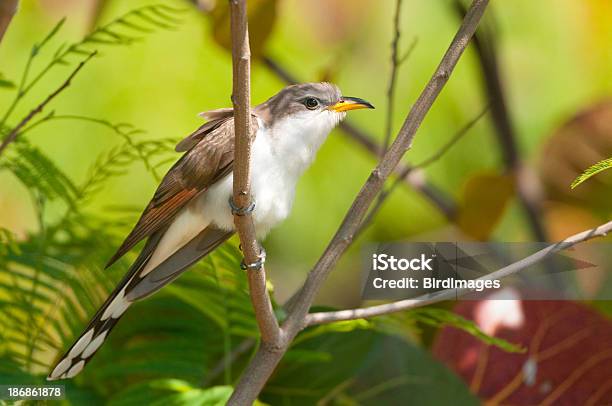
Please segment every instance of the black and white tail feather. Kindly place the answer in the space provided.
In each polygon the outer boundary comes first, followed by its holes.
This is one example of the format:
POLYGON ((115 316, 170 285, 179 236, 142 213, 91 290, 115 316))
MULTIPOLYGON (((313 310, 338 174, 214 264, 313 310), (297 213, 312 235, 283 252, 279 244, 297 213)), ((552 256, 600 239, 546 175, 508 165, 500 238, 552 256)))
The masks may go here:
POLYGON ((143 274, 143 270, 156 248, 165 230, 154 233, 148 240, 140 255, 121 281, 93 317, 84 331, 70 348, 56 364, 46 380, 54 380, 71 378, 81 372, 85 366, 102 345, 120 318, 133 302, 148 296, 172 281, 191 265, 212 251, 231 236, 232 232, 225 231, 208 227, 178 251, 152 270, 143 274))
MULTIPOLYGON (((124 277, 102 305, 91 320, 85 330, 70 348, 57 363, 51 372, 47 377, 47 380, 54 380, 71 378, 78 374, 101 346, 111 330, 131 303, 126 300, 126 289, 132 280, 134 276, 146 263, 150 257, 153 250, 148 249, 145 247, 138 258, 124 277)), ((149 245, 153 244, 152 238, 146 243, 149 245)))

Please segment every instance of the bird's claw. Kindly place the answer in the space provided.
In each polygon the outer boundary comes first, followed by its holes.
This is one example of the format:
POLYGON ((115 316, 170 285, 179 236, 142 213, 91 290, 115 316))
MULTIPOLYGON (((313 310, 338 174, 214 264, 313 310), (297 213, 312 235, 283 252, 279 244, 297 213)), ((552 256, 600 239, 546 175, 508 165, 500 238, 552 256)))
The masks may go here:
POLYGON ((257 270, 257 271, 261 269, 265 263, 266 259, 266 252, 264 248, 260 246, 260 253, 258 256, 258 260, 252 263, 248 264, 246 264, 244 258, 242 261, 240 266, 242 270, 257 270))
POLYGON ((230 208, 233 215, 244 216, 253 212, 255 208, 255 201, 251 199, 251 203, 246 207, 240 207, 236 205, 234 201, 232 196, 230 196, 229 201, 230 208))

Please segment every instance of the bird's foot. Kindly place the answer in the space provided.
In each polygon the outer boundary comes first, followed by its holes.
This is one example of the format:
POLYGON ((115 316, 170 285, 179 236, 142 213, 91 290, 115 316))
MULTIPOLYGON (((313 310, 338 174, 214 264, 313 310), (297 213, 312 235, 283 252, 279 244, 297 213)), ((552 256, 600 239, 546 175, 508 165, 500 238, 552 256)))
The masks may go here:
POLYGON ((242 270, 253 270, 257 271, 261 269, 265 263, 266 259, 266 252, 264 248, 260 246, 260 253, 258 256, 258 260, 252 263, 248 264, 247 265, 244 259, 243 259, 240 266, 242 270))
POLYGON ((250 204, 246 207, 240 207, 236 205, 234 201, 232 196, 230 196, 229 201, 230 208, 233 215, 244 216, 253 212, 255 208, 255 202, 252 198, 250 204))
MULTIPOLYGON (((258 256, 258 260, 250 264, 246 264, 244 258, 241 263, 241 269, 246 270, 260 270, 265 262, 266 256, 266 252, 264 248, 260 246, 260 252, 258 256)), ((229 199, 229 203, 233 215, 243 216, 253 212, 255 208, 255 202, 256 201, 252 200, 248 207, 240 207, 236 205, 231 195, 229 199)), ((242 246, 243 245, 239 244, 240 251, 242 251, 242 246)))

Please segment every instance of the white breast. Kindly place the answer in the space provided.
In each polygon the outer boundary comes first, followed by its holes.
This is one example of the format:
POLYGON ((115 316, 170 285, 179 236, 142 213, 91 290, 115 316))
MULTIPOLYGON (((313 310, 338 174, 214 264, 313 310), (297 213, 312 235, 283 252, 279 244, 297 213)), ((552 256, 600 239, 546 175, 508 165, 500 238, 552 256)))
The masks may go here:
MULTIPOLYGON (((295 193, 295 188, 299 178, 312 162, 319 148, 331 130, 342 117, 336 113, 322 112, 323 116, 316 120, 306 120, 299 117, 281 121, 272 128, 265 128, 260 120, 259 129, 252 147, 251 166, 251 191, 256 204, 253 216, 257 234, 261 239, 273 227, 286 218, 290 213, 295 193)), ((228 205, 228 200, 232 192, 233 176, 230 174, 210 188, 200 199, 198 203, 199 208, 218 227, 229 230, 234 230, 233 218, 228 205)))

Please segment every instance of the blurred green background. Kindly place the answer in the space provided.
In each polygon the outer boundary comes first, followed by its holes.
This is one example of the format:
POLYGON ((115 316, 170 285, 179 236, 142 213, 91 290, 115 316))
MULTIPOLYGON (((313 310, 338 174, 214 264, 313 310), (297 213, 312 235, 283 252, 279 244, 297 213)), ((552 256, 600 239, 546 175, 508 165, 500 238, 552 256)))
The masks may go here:
MULTIPOLYGON (((597 160, 612 156, 612 51, 612 4, 606 0, 492 1, 485 21, 498 55, 498 66, 521 159, 538 180, 533 187, 541 210, 537 216, 551 242, 603 222, 612 212, 612 177, 606 173, 572 193, 568 187, 573 178, 597 160)), ((203 123, 197 112, 231 105, 231 56, 212 35, 220 19, 216 1, 200 0, 199 8, 186 1, 161 2, 184 10, 173 30, 158 29, 130 46, 100 46, 99 54, 80 72, 71 85, 45 110, 130 124, 145 131, 136 139, 180 139, 203 123)), ((382 144, 386 117, 394 2, 369 0, 251 1, 251 32, 255 58, 252 71, 252 103, 259 104, 282 88, 285 84, 258 59, 263 55, 276 61, 300 81, 328 80, 337 84, 346 95, 361 97, 373 103, 378 109, 351 113, 348 120, 382 144)), ((460 213, 471 211, 462 222, 450 222, 421 194, 401 185, 388 199, 370 228, 354 243, 326 284, 316 303, 337 308, 360 304, 360 246, 370 241, 495 239, 501 241, 531 241, 535 238, 506 173, 491 117, 487 113, 441 159, 424 169, 423 176, 457 204, 460 213)), ((282 302, 296 290, 329 241, 376 162, 375 157, 336 129, 298 186, 292 216, 267 237, 268 268, 277 301, 282 302)), ((36 71, 62 42, 76 42, 95 27, 138 7, 160 3, 151 1, 23 0, 0 46, 0 70, 4 78, 18 83, 32 45, 41 40, 62 17, 68 17, 63 28, 33 66, 36 71)), ((394 135, 440 59, 460 23, 455 3, 451 1, 404 1, 401 20, 400 54, 417 38, 417 45, 399 69, 393 123, 394 135)), ((462 127, 480 113, 491 100, 484 89, 478 56, 470 46, 419 131, 406 162, 419 163, 436 152, 462 127)), ((77 183, 84 181, 98 156, 122 143, 111 129, 86 121, 52 120, 26 134, 27 139, 77 183)), ((121 235, 150 199, 158 181, 136 159, 121 176, 113 177, 83 210, 100 219, 125 221, 124 227, 113 233, 121 235)), ((11 231, 19 242, 40 229, 36 205, 26 187, 9 171, 0 171, 0 227, 11 231)), ((7 124, 14 125, 64 80, 79 58, 71 58, 71 67, 55 67, 16 109, 7 124)), ((43 223, 53 223, 66 211, 60 202, 48 202, 43 223)), ((2 112, 14 97, 14 90, 0 89, 2 112)), ((104 264, 102 257, 87 268, 99 274, 104 264)), ((160 175, 173 163, 168 159, 158 170, 160 175)), ((169 149, 164 158, 179 158, 169 149)))

